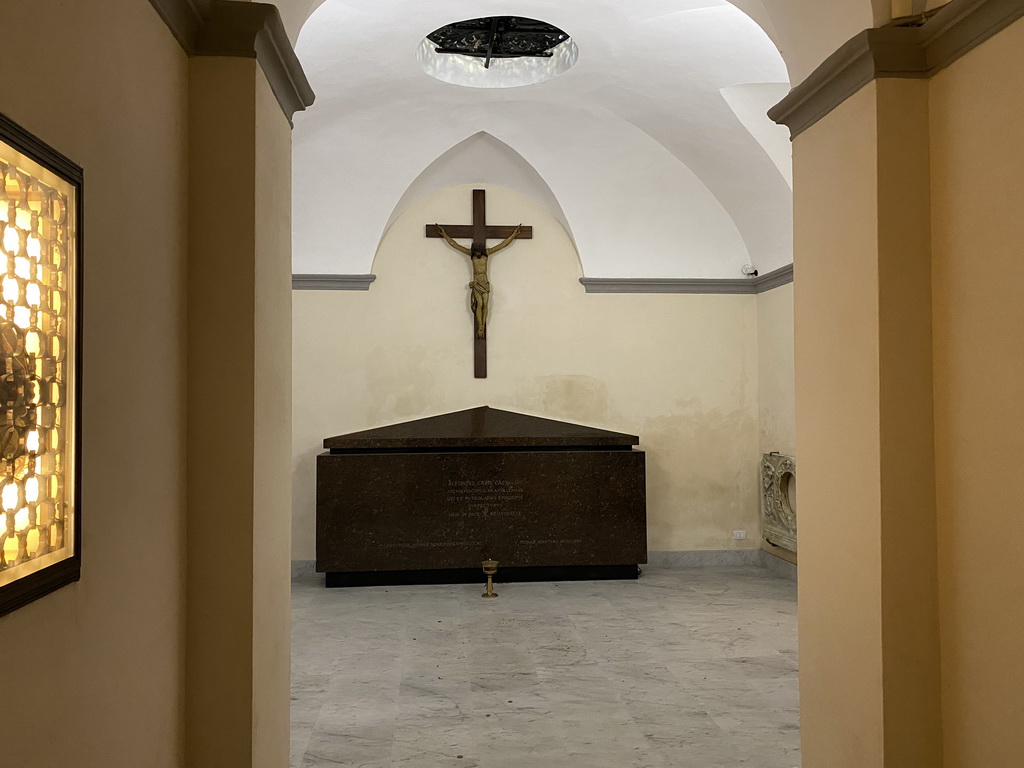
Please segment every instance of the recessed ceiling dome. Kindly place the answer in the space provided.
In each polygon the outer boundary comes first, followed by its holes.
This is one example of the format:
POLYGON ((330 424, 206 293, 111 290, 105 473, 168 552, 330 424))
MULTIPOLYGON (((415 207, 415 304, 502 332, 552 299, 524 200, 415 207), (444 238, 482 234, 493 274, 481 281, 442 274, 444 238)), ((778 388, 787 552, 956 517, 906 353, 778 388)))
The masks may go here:
POLYGON ((428 34, 417 51, 418 62, 426 73, 444 82, 471 87, 488 88, 502 88, 522 86, 545 81, 563 73, 574 65, 578 57, 578 50, 568 33, 546 22, 523 17, 501 16, 470 19, 445 25, 428 34))

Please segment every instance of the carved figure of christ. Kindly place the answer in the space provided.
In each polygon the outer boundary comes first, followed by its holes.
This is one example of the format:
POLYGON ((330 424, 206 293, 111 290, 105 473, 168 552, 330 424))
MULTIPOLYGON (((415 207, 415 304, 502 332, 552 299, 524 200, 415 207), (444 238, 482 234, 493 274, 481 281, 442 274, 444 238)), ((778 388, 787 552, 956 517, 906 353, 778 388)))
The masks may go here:
POLYGON ((488 257, 509 246, 517 239, 532 239, 532 227, 520 225, 514 226, 486 226, 486 211, 485 190, 473 190, 473 225, 448 225, 426 224, 426 237, 443 238, 449 246, 470 257, 472 280, 468 286, 471 292, 470 301, 474 319, 474 374, 476 378, 486 378, 486 328, 489 312, 490 286, 487 269, 488 257), (502 242, 491 248, 486 247, 487 240, 502 238, 502 242), (472 244, 469 248, 458 243, 456 239, 470 239, 472 244))

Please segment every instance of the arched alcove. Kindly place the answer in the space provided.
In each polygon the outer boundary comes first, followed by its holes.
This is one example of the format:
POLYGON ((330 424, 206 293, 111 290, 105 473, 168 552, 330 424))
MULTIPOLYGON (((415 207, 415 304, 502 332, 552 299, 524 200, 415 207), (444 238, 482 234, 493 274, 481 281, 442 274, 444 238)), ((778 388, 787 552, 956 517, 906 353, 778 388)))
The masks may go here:
POLYGON ((441 189, 462 184, 495 184, 514 190, 528 197, 554 217, 572 240, 572 229, 556 197, 545 180, 525 158, 507 144, 484 130, 472 135, 450 148, 424 169, 408 187, 392 211, 382 234, 382 240, 390 226, 417 201, 441 189))

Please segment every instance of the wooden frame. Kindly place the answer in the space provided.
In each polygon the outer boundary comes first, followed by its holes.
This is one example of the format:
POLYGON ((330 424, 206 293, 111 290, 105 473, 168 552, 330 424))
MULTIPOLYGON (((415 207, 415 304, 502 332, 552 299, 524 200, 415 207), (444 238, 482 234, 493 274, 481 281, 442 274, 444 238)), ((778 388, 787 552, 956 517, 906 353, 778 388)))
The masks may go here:
POLYGON ((73 485, 71 499, 73 506, 73 551, 69 556, 0 587, 0 616, 9 613, 58 589, 80 579, 82 554, 81 465, 81 435, 83 312, 83 244, 84 238, 83 169, 69 159, 0 113, 0 141, 40 165, 72 187, 75 193, 75 208, 73 212, 76 230, 74 234, 75 258, 69 263, 73 273, 73 291, 68 291, 68 301, 73 302, 68 317, 74 324, 69 336, 73 339, 72 352, 75 358, 69 362, 74 376, 74 387, 64 395, 73 399, 72 411, 74 435, 71 441, 73 455, 71 464, 64 469, 64 477, 70 477, 73 485))

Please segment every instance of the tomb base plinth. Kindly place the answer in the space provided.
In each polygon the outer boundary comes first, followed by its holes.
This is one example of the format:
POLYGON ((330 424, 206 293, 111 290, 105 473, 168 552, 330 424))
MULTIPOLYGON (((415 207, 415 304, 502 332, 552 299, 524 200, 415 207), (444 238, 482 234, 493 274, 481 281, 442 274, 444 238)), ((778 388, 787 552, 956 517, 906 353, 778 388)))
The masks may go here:
MULTIPOLYGON (((479 569, 435 569, 400 571, 328 572, 325 576, 325 586, 330 588, 343 587, 411 585, 483 584, 479 569)), ((636 565, 607 565, 603 566, 547 566, 503 568, 500 574, 494 577, 494 583, 519 583, 544 581, 557 582, 638 579, 641 569, 636 565)))

